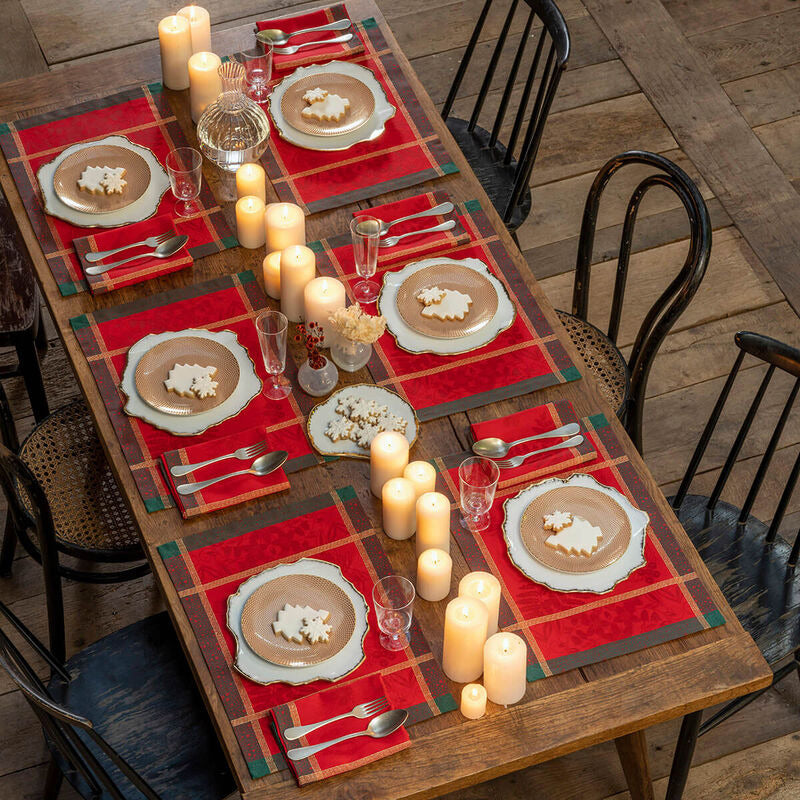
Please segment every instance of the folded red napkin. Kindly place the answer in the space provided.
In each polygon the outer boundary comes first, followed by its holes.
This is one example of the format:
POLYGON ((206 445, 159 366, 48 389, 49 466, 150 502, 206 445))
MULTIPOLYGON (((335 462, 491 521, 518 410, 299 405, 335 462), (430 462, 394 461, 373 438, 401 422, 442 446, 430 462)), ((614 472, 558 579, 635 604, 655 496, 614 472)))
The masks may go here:
MULTIPOLYGON (((289 44, 293 46, 307 42, 336 38, 347 33, 352 33, 353 37, 348 42, 304 48, 292 55, 282 55, 275 53, 273 57, 273 71, 285 71, 307 64, 317 64, 333 59, 347 58, 363 52, 364 46, 354 26, 344 31, 325 31, 300 35, 292 38, 289 44)), ((256 22, 256 31, 271 28, 277 28, 287 33, 291 33, 308 28, 321 26, 342 19, 350 19, 344 4, 337 4, 326 8, 318 9, 298 15, 271 19, 256 22)))
MULTIPOLYGON (((474 441, 485 438, 497 437, 509 442, 557 428, 572 422, 580 422, 569 400, 559 400, 496 419, 470 425, 474 441)), ((589 438, 585 434, 588 427, 581 421, 581 431, 584 435, 583 443, 577 447, 560 449, 532 457, 516 468, 501 470, 499 488, 534 479, 565 470, 595 459, 597 454, 589 438)), ((541 449, 566 441, 563 436, 536 440, 515 446, 505 458, 541 449)))
MULTIPOLYGON (((273 725, 284 752, 293 748, 325 742, 347 734, 365 730, 370 721, 350 717, 324 726, 296 741, 285 741, 283 731, 289 727, 313 723, 348 712, 356 705, 386 696, 391 708, 396 708, 381 675, 371 675, 351 683, 316 693, 271 709, 273 725)), ((307 759, 296 761, 285 759, 300 786, 354 769, 404 749, 411 745, 406 727, 402 727, 394 733, 382 739, 361 736, 326 749, 307 759)))
POLYGON ((266 434, 263 428, 256 427, 227 436, 166 452, 161 457, 162 470, 171 493, 185 518, 231 506, 249 500, 289 489, 290 485, 287 476, 282 468, 262 477, 245 475, 225 480, 190 495, 182 495, 177 492, 177 486, 186 483, 201 481, 248 468, 254 459, 243 460, 228 458, 179 477, 173 477, 169 468, 179 465, 197 463, 264 441, 267 446, 264 452, 284 449, 292 456, 292 444, 286 440, 289 430, 266 434))

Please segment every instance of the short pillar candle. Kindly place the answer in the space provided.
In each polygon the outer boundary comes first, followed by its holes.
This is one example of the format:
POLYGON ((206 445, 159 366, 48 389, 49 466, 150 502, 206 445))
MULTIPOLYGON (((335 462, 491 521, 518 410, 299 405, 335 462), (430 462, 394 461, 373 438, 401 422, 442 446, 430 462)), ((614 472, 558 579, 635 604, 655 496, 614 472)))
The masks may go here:
POLYGON ((390 479, 401 477, 405 468, 408 463, 409 443, 404 435, 395 431, 384 431, 375 436, 370 447, 370 485, 372 493, 376 497, 381 498, 384 484, 390 479))
POLYGON ((314 252, 305 246, 295 245, 286 248, 281 252, 280 266, 281 310, 290 322, 302 322, 304 313, 304 288, 315 277, 316 269, 314 252))
POLYGON ((417 525, 416 544, 416 550, 417 556, 427 549, 436 548, 450 552, 450 520, 451 504, 445 495, 437 492, 426 492, 417 499, 416 512, 417 525))
MULTIPOLYGON (((190 84, 190 108, 192 121, 196 123, 208 105, 215 101, 221 92, 221 79, 218 72, 221 62, 220 57, 214 53, 202 51, 193 54, 188 61, 188 68, 190 84)), ((254 192, 247 192, 243 194, 254 194, 254 192)), ((262 201, 266 198, 262 197, 262 201)))
POLYGON ((450 592, 452 573, 452 560, 449 554, 443 550, 433 548, 422 552, 418 558, 416 588, 417 593, 422 599, 433 602, 443 600, 450 592))
POLYGON ((486 710, 487 694, 486 690, 482 685, 472 683, 464 686, 462 690, 460 710, 463 716, 469 719, 478 719, 484 716, 486 710))
POLYGON ((423 461, 415 461, 408 464, 404 472, 404 476, 414 484, 417 497, 427 492, 431 492, 435 491, 436 479, 436 470, 430 463, 423 461))
POLYGON ((527 650, 524 640, 515 634, 504 632, 499 632, 488 638, 484 647, 484 685, 490 702, 506 706, 519 702, 525 694, 527 682, 527 650))
POLYGON ((346 303, 345 287, 339 280, 329 277, 317 277, 309 282, 305 287, 304 294, 305 320, 317 322, 320 326, 322 335, 321 347, 330 347, 335 334, 334 330, 329 320, 329 316, 336 310, 345 307, 346 303))
POLYGON ((177 13, 186 19, 190 26, 191 41, 193 53, 211 50, 211 34, 210 17, 209 13, 206 9, 199 6, 190 5, 180 9, 177 13))
POLYGON ((272 299, 280 299, 281 294, 280 289, 280 273, 281 251, 274 251, 266 256, 263 261, 263 278, 267 293, 272 299))
POLYGON ((481 601, 486 605, 489 615, 488 635, 491 636, 498 631, 499 606, 501 594, 501 586, 499 581, 493 574, 483 571, 476 571, 466 575, 460 580, 458 592, 459 596, 467 596, 481 601))
POLYGON ((416 521, 415 516, 415 495, 412 483, 401 476, 386 481, 382 488, 382 520, 385 533, 391 538, 397 540, 404 540, 410 538, 414 533, 416 521))
POLYGON ((188 62, 193 52, 191 39, 190 24, 183 16, 173 15, 159 21, 158 30, 162 71, 162 82, 165 87, 172 90, 182 90, 190 87, 188 62))
POLYGON ((235 207, 235 212, 237 228, 237 237, 241 246, 250 249, 255 249, 264 245, 264 231, 262 223, 264 208, 264 203, 256 196, 246 196, 238 200, 235 207))
POLYGON ((448 603, 445 613, 442 666, 445 673, 451 680, 460 683, 466 683, 474 681, 482 674, 484 666, 484 646, 487 636, 488 614, 486 607, 480 601, 464 597, 458 597, 448 603))
POLYGON ((237 197, 240 198, 246 196, 255 196, 260 198, 262 202, 266 203, 266 174, 264 169, 259 164, 251 163, 247 163, 240 166, 236 172, 236 181, 237 197))
POLYGON ((306 244, 305 231, 305 217, 301 208, 295 204, 283 202, 269 204, 266 208, 264 218, 266 242, 268 252, 285 249, 291 246, 306 244))

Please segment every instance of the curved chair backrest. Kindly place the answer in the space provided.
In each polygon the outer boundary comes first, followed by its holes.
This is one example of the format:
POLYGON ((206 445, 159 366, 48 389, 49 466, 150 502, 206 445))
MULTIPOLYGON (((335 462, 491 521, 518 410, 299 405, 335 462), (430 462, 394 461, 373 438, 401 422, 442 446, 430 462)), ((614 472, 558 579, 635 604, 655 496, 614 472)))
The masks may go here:
MULTIPOLYGON (((746 524, 764 481, 800 388, 800 350, 772 338, 752 332, 738 332, 734 338, 739 352, 690 461, 687 471, 673 500, 673 506, 677 511, 681 507, 712 436, 746 354, 756 357, 767 365, 766 371, 733 442, 719 476, 706 504, 707 511, 713 514, 776 370, 789 374, 795 379, 752 482, 738 519, 740 525, 746 524)), ((783 521, 788 504, 800 476, 800 453, 798 455, 788 477, 766 536, 767 543, 774 540, 783 521)), ((789 563, 795 566, 800 552, 800 530, 790 553, 789 563)))
MULTIPOLYGON (((468 130, 473 132, 478 123, 499 66, 508 70, 504 89, 492 121, 481 127, 491 130, 488 146, 499 154, 507 166, 517 159, 513 187, 503 214, 504 223, 508 221, 528 186, 547 118, 570 53, 570 41, 568 27, 554 0, 511 0, 504 22, 486 65, 481 66, 483 78, 469 121, 468 130), (517 81, 524 63, 527 73, 508 142, 500 144, 499 137, 517 81), (513 41, 519 34, 510 35, 521 4, 523 9, 519 21, 525 20, 521 35, 515 47, 513 41), (535 38, 537 43, 532 55, 526 56, 527 44, 535 38), (531 37, 531 31, 540 25, 539 37, 531 37), (505 61, 514 58, 509 65, 505 61)), ((496 0, 485 1, 442 110, 442 117, 446 120, 450 115, 465 76, 478 47, 490 11, 498 4, 496 0)))
POLYGON ((615 345, 619 332, 635 225, 641 202, 651 188, 661 186, 671 190, 678 196, 687 214, 690 226, 689 249, 684 265, 646 314, 637 334, 628 363, 630 371, 630 391, 625 416, 627 429, 637 447, 641 450, 641 431, 646 384, 653 361, 661 344, 698 289, 706 270, 711 250, 711 224, 706 205, 696 185, 682 169, 665 157, 645 151, 628 151, 606 162, 595 178, 585 204, 578 250, 571 314, 587 321, 593 244, 600 202, 604 189, 613 176, 628 164, 645 164, 661 171, 642 180, 635 189, 628 203, 623 226, 612 304, 607 334, 615 345))

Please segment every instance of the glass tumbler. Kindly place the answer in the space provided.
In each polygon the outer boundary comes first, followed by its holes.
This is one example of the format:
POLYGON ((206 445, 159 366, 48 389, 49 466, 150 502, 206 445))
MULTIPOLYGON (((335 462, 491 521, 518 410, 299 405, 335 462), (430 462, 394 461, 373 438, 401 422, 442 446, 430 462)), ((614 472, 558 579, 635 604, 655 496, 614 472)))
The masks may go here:
POLYGON ((237 58, 243 65, 245 69, 245 81, 248 97, 258 103, 265 102, 270 93, 269 83, 272 75, 273 53, 273 44, 265 42, 261 42, 253 48, 240 53, 237 58))
POLYGON ((459 466, 460 505, 462 515, 462 524, 471 531, 479 531, 484 530, 489 526, 490 520, 489 512, 492 507, 498 482, 500 471, 496 463, 489 459, 474 456, 466 459, 459 466))
POLYGON ((364 279, 355 285, 353 289, 356 300, 365 303, 372 303, 376 301, 379 293, 379 286, 376 282, 368 280, 376 273, 379 242, 380 238, 381 222, 375 218, 362 216, 351 221, 350 225, 356 270, 357 274, 364 279))
POLYGON ((413 604, 415 597, 415 586, 403 576, 390 575, 381 579, 374 584, 372 594, 378 625, 380 630, 379 639, 382 646, 389 651, 401 650, 409 644, 409 633, 413 617, 413 604))
POLYGON ((165 162, 173 195, 177 201, 175 208, 176 213, 182 217, 190 217, 202 210, 196 200, 200 193, 202 184, 202 155, 198 150, 188 147, 180 147, 169 152, 165 162))
POLYGON ((291 385, 288 380, 283 374, 285 368, 288 325, 288 321, 285 315, 277 311, 267 309, 256 317, 255 322, 265 367, 270 380, 263 390, 265 395, 271 399, 283 399, 291 392, 291 385))

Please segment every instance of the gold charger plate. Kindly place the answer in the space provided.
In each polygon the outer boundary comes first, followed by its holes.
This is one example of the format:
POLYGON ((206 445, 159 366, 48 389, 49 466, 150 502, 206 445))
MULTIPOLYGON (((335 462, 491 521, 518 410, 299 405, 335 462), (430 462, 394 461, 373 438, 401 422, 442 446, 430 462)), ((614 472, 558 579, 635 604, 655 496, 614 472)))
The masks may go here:
POLYGON ((68 206, 81 212, 101 214, 119 210, 130 205, 141 197, 148 188, 151 178, 150 168, 144 158, 138 153, 121 146, 111 145, 90 145, 71 154, 60 163, 53 176, 54 191, 58 198, 68 206), (77 182, 84 169, 89 166, 125 167, 126 173, 123 178, 127 183, 122 194, 95 194, 79 189, 77 182))
POLYGON ((485 276, 474 270, 457 264, 443 263, 429 266, 419 270, 408 277, 397 290, 396 301, 398 312, 405 323, 418 333, 435 338, 455 339, 467 336, 479 330, 493 318, 498 308, 498 297, 495 289, 485 276), (416 297, 421 290, 435 286, 444 289, 458 290, 469 295, 473 301, 463 320, 441 320, 437 318, 429 318, 422 315, 423 304, 416 297))
POLYGON ((141 398, 150 406, 164 413, 181 416, 198 414, 219 406, 233 393, 239 382, 240 372, 236 357, 227 347, 214 340, 200 337, 177 337, 159 343, 146 352, 138 362, 134 375, 136 389, 141 398), (198 364, 202 366, 214 366, 218 369, 214 379, 218 384, 215 396, 202 399, 195 397, 183 397, 167 390, 164 384, 169 372, 175 364, 198 364))
POLYGON ((241 622, 242 635, 250 648, 260 657, 274 664, 292 667, 303 667, 318 664, 332 657, 346 645, 354 632, 356 623, 354 606, 343 589, 325 578, 306 574, 279 576, 256 589, 246 602, 242 611, 241 622), (272 622, 277 619, 277 615, 286 603, 327 610, 330 614, 326 624, 332 625, 328 642, 310 643, 289 641, 273 631, 272 622))
POLYGON ((632 533, 629 519, 624 509, 606 494, 590 488, 575 486, 566 486, 552 489, 535 498, 525 510, 522 517, 520 531, 523 545, 533 557, 541 563, 555 570, 575 574, 595 572, 616 562, 626 552, 632 533), (568 555, 545 544, 545 540, 553 533, 543 528, 543 517, 557 510, 568 511, 601 528, 603 535, 596 551, 590 556, 568 555))
POLYGON ((281 112, 286 122, 296 129, 306 134, 317 136, 334 136, 352 132, 363 126, 372 115, 375 109, 375 97, 367 85, 354 77, 337 73, 318 73, 302 78, 288 88, 281 99, 281 112), (325 122, 303 117, 302 110, 308 106, 302 96, 308 91, 318 87, 326 90, 331 94, 336 94, 349 100, 350 106, 342 120, 337 122, 325 122))

